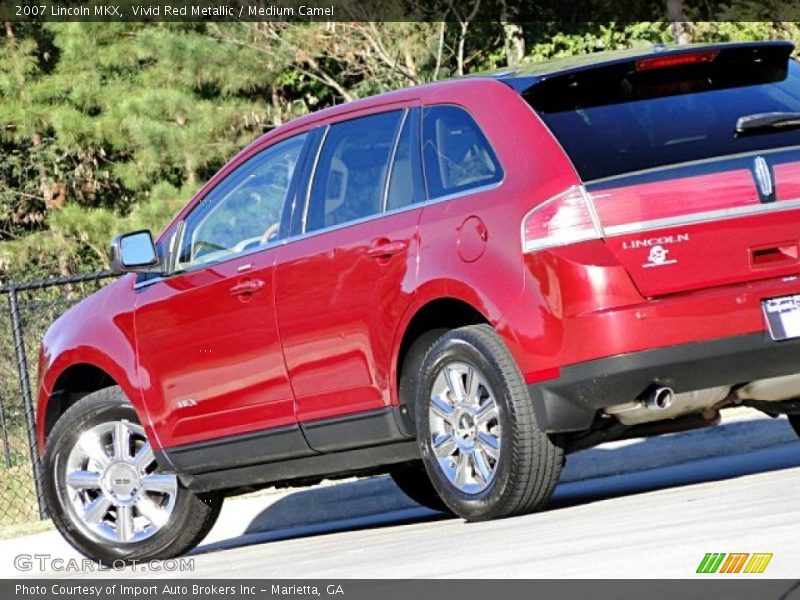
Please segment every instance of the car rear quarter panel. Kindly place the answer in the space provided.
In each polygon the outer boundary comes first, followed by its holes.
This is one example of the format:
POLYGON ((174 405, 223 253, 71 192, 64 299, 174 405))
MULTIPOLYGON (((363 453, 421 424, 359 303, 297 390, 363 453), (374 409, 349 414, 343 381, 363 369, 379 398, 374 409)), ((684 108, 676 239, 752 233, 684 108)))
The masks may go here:
POLYGON ((424 104, 454 104, 465 108, 477 121, 490 141, 504 169, 504 180, 496 186, 441 201, 432 201, 424 207, 420 223, 421 246, 417 293, 406 322, 424 305, 439 298, 455 298, 470 304, 485 316, 505 341, 527 381, 534 381, 543 376, 540 365, 531 350, 544 343, 548 327, 558 326, 557 320, 551 313, 542 293, 541 285, 526 267, 521 247, 521 223, 526 213, 543 201, 579 182, 579 178, 560 146, 535 114, 514 90, 502 83, 488 79, 457 82, 434 90, 423 100, 424 104), (459 253, 464 222, 471 217, 477 217, 486 227, 485 250, 477 260, 466 262, 459 253))

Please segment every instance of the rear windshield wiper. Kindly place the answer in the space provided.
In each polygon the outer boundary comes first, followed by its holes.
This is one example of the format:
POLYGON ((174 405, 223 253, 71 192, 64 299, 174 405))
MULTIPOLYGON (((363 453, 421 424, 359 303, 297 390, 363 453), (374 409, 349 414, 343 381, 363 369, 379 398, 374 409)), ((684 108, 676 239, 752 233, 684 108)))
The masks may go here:
POLYGON ((745 135, 750 133, 767 132, 771 130, 779 130, 800 127, 800 112, 769 112, 767 113, 759 113, 742 116, 738 118, 735 131, 737 135, 745 135))

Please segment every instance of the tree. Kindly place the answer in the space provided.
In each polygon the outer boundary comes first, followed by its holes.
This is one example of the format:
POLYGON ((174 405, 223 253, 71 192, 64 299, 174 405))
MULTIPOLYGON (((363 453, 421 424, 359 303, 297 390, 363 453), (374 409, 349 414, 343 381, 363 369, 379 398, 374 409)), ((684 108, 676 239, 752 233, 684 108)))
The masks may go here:
POLYGON ((273 74, 253 72, 254 50, 215 42, 199 25, 53 24, 19 33, 7 27, 0 53, 0 73, 8 74, 0 81, 0 142, 8 157, 0 165, 0 236, 6 240, 1 265, 7 273, 23 271, 22 261, 39 266, 42 271, 63 273, 95 267, 104 263, 106 238, 146 215, 160 214, 159 210, 132 210, 147 201, 157 188, 162 198, 167 188, 178 196, 169 205, 174 208, 241 146, 268 127, 272 117, 265 102, 273 74))
MULTIPOLYGON (((66 24, 6 24, 0 30, 0 278, 26 279, 91 270, 105 266, 107 240, 117 232, 145 227, 158 231, 199 186, 243 145, 273 126, 310 111, 379 92, 434 81, 445 77, 551 58, 645 44, 674 42, 671 23, 515 23, 512 13, 502 22, 475 21, 472 17, 493 0, 469 0, 444 23, 363 21, 333 23, 66 24)), ((724 41, 752 39, 799 39, 798 26, 792 23, 748 22, 703 23, 690 11, 675 17, 692 41, 724 41)))

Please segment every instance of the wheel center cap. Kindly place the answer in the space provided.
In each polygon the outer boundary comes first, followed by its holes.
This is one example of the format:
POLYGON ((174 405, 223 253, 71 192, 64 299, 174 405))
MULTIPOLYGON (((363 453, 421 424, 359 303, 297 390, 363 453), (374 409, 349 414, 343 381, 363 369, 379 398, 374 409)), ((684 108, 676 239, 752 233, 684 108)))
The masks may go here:
POLYGON ((466 444, 470 444, 474 441, 476 434, 476 423, 474 415, 469 410, 463 409, 457 414, 456 421, 456 433, 458 438, 466 444))
POLYGON ((141 481, 138 473, 133 466, 124 462, 115 462, 108 466, 103 476, 102 481, 103 490, 110 499, 117 503, 125 503, 133 501, 141 487, 141 481))

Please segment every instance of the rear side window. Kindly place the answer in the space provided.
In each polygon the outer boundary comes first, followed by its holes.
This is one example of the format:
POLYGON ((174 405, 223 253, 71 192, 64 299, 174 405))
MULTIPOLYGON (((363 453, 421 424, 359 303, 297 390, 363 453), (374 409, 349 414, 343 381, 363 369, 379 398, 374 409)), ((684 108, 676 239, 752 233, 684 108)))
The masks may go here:
POLYGON ((433 199, 452 194, 466 191, 501 181, 503 177, 502 169, 486 137, 469 113, 459 107, 448 105, 426 107, 423 112, 423 158, 429 199, 433 199))
POLYGON ((588 181, 673 164, 800 144, 800 129, 785 128, 738 136, 735 131, 739 117, 761 113, 800 111, 800 75, 797 63, 788 59, 787 47, 762 46, 757 48, 719 50, 711 61, 676 67, 645 69, 633 62, 602 66, 575 73, 556 76, 533 85, 524 95, 564 148, 583 180, 588 181))
POLYGON ((424 187, 419 154, 420 143, 419 134, 419 112, 416 108, 408 112, 400 134, 394 156, 387 194, 386 209, 391 210, 399 209, 421 201, 424 187))
POLYGON ((305 229, 306 232, 327 228, 368 217, 381 212, 391 156, 405 111, 398 110, 364 117, 332 125, 325 136, 317 164, 311 190, 305 229))

